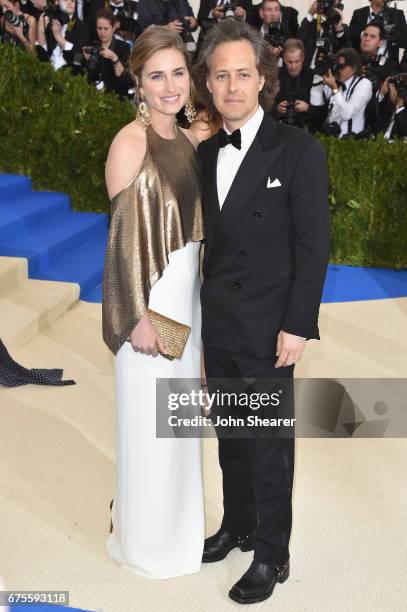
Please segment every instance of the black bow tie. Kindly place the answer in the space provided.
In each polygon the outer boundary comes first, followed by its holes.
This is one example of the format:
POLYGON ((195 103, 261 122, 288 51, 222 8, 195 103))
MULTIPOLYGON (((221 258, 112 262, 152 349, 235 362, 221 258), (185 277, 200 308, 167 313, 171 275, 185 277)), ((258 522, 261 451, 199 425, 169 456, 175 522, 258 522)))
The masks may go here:
POLYGON ((236 148, 240 150, 241 148, 241 135, 240 128, 229 134, 222 128, 221 128, 218 133, 218 139, 220 147, 224 147, 229 144, 232 144, 236 148))

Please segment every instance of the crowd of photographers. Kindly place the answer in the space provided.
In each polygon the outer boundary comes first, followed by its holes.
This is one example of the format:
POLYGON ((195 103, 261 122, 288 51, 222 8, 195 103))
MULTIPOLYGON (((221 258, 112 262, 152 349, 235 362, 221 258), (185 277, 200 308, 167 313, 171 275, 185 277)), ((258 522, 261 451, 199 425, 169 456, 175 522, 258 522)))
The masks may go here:
POLYGON ((85 73, 97 89, 116 92, 122 99, 134 95, 133 83, 128 70, 128 61, 132 45, 142 31, 152 24, 166 25, 180 33, 193 58, 197 57, 204 34, 220 19, 230 18, 245 20, 258 30, 270 45, 278 60, 280 88, 271 113, 279 121, 342 138, 371 138, 381 132, 390 140, 396 137, 407 137, 407 26, 403 11, 391 6, 390 0, 370 0, 370 5, 354 11, 349 25, 342 23, 343 4, 336 0, 315 0, 300 24, 296 8, 281 5, 278 0, 266 0, 253 6, 253 0, 201 0, 197 18, 187 0, 0 0, 0 41, 17 45, 37 54, 40 60, 50 62, 55 70, 70 69, 76 74, 85 73), (192 35, 200 27, 199 37, 192 35))

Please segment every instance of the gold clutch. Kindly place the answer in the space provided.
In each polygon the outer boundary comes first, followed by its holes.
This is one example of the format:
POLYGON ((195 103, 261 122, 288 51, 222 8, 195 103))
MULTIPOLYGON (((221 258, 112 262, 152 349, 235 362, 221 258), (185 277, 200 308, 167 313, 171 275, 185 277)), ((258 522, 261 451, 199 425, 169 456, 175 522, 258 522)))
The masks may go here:
POLYGON ((191 328, 187 325, 178 322, 152 310, 148 309, 147 312, 149 319, 156 329, 165 347, 166 351, 162 355, 170 359, 181 358, 191 331, 191 328))
MULTIPOLYGON (((178 322, 150 309, 147 309, 147 314, 151 322, 156 329, 165 347, 166 351, 162 355, 171 360, 175 358, 181 358, 191 330, 189 326, 178 322)), ((126 341, 130 342, 129 336, 126 341)))

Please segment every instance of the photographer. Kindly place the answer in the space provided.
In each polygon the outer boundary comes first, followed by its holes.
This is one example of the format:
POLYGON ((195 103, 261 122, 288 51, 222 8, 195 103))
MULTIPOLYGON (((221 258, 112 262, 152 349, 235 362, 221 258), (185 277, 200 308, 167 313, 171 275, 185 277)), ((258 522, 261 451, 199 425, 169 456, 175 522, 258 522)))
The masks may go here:
POLYGON ((328 134, 341 138, 362 132, 365 126, 365 110, 373 91, 371 81, 362 75, 362 59, 358 52, 352 48, 345 48, 338 52, 333 72, 330 68, 323 77, 323 95, 327 108, 327 122, 324 131, 328 134))
POLYGON ((288 7, 282 7, 279 0, 263 0, 259 10, 259 14, 261 21, 259 25, 260 32, 265 40, 271 43, 273 52, 279 59, 279 66, 282 67, 282 57, 284 43, 287 39, 295 37, 298 30, 298 12, 288 7), (288 9, 284 12, 284 8, 288 9))
POLYGON ((232 17, 236 19, 247 21, 251 25, 256 26, 258 20, 255 9, 252 4, 252 0, 201 0, 198 15, 198 22, 202 29, 202 34, 220 20, 228 17, 232 17))
POLYGON ((4 32, 2 36, 3 41, 25 48, 33 52, 36 39, 36 21, 34 17, 21 11, 19 0, 0 0, 0 5, 3 13, 0 19, 0 27, 4 32))
POLYGON ((365 29, 362 35, 361 44, 361 48, 363 64, 362 73, 372 82, 373 92, 373 96, 366 107, 365 118, 365 126, 370 129, 371 133, 376 134, 385 127, 381 118, 381 101, 383 97, 381 90, 383 83, 388 76, 397 72, 398 68, 397 64, 390 59, 385 57, 381 52, 383 42, 385 34, 383 24, 380 22, 371 22, 365 29))
POLYGON ((279 73, 279 79, 280 87, 275 99, 272 114, 276 119, 289 125, 293 125, 304 128, 308 116, 310 97, 310 91, 312 86, 313 74, 311 69, 304 67, 304 62, 305 56, 303 43, 297 39, 289 39, 284 43, 283 56, 284 64, 279 73))
POLYGON ((282 6, 279 0, 263 0, 263 2, 257 7, 259 16, 257 26, 264 38, 268 33, 270 24, 275 23, 280 23, 283 30, 285 30, 287 38, 293 38, 297 37, 299 27, 298 20, 298 11, 292 7, 282 6))
POLYGON ((139 0, 138 7, 138 16, 140 29, 143 31, 151 25, 158 25, 167 26, 179 33, 190 53, 194 54, 196 50, 196 44, 192 32, 197 31, 198 23, 194 16, 190 3, 186 0, 139 0))
POLYGON ((56 0, 56 5, 49 4, 46 10, 40 17, 38 21, 38 44, 36 48, 39 58, 44 61, 50 61, 55 70, 68 67, 73 69, 74 74, 80 72, 80 68, 77 64, 77 58, 81 57, 82 47, 90 42, 87 25, 76 16, 76 4, 75 0, 56 0))
POLYGON ((405 138, 407 137, 407 73, 400 73, 400 74, 390 77, 387 82, 389 91, 388 96, 393 108, 393 112, 384 135, 387 140, 392 140, 396 137, 405 138))
POLYGON ((125 41, 135 41, 138 36, 142 31, 138 22, 138 3, 133 0, 110 0, 109 4, 106 8, 110 9, 116 20, 115 38, 125 41))
POLYGON ((127 67, 130 54, 130 48, 127 43, 114 37, 114 31, 117 23, 115 18, 109 9, 101 9, 96 15, 96 27, 98 39, 92 46, 83 48, 83 55, 86 61, 86 68, 88 76, 88 81, 96 84, 97 89, 115 93, 122 98, 127 96, 132 83, 127 67))
POLYGON ((381 53, 390 58, 395 62, 399 62, 399 49, 407 47, 407 29, 406 20, 403 11, 398 9, 389 7, 389 2, 385 0, 370 0, 370 6, 355 10, 352 16, 350 24, 350 36, 352 44, 355 49, 360 50, 361 46, 361 35, 367 26, 371 21, 380 22, 383 24, 385 32, 385 39, 382 43, 381 48, 381 53))
POLYGON ((298 34, 299 38, 303 41, 305 49, 305 65, 314 68, 318 60, 321 55, 335 54, 342 48, 350 46, 349 29, 342 21, 342 15, 343 5, 337 0, 316 0, 311 5, 308 13, 301 23, 298 34))

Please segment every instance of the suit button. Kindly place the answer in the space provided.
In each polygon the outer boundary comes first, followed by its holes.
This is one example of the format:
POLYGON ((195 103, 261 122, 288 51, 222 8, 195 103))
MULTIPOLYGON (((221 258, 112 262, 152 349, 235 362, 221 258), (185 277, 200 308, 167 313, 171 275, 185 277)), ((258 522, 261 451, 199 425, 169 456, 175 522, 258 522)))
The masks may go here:
POLYGON ((239 282, 236 282, 234 285, 234 286, 236 289, 240 289, 242 286, 243 285, 239 282))
POLYGON ((247 252, 246 250, 242 250, 238 253, 242 256, 247 256, 247 252))
POLYGON ((261 216, 261 212, 258 210, 257 210, 253 212, 253 216, 256 218, 260 218, 261 216))

